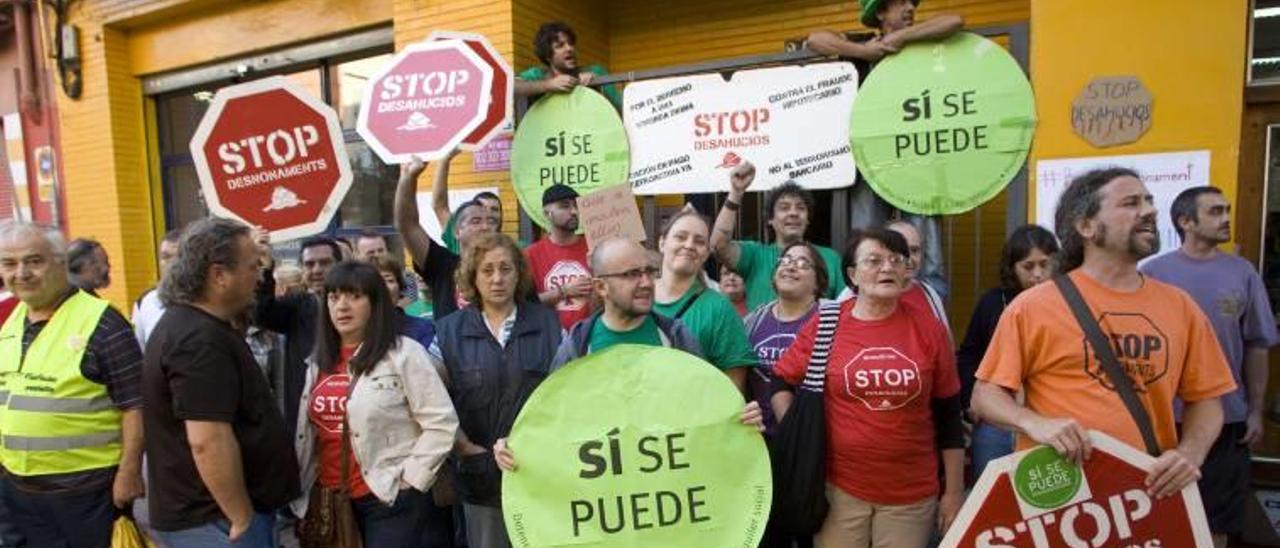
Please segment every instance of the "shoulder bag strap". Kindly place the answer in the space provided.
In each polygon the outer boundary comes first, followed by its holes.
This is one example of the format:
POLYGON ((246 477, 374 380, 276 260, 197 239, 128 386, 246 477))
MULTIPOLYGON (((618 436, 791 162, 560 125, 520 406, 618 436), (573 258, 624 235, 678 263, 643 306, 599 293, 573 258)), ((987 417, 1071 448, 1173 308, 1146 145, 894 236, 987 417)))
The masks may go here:
POLYGON ((1084 332, 1095 355, 1139 429, 1148 453, 1152 456, 1158 457, 1161 452, 1148 414, 1137 395, 1131 379, 1119 363, 1110 344, 1077 288, 1066 274, 1055 276, 1054 281, 1073 313, 1079 325, 1084 332))
POLYGON ((839 303, 824 303, 819 310, 819 317, 815 342, 801 388, 819 393, 823 392, 825 383, 825 373, 836 328, 840 318, 840 311, 841 307, 839 303))
POLYGON ((706 287, 702 287, 687 301, 683 304, 673 317, 676 319, 681 319, 682 317, 700 296, 706 291, 706 287))

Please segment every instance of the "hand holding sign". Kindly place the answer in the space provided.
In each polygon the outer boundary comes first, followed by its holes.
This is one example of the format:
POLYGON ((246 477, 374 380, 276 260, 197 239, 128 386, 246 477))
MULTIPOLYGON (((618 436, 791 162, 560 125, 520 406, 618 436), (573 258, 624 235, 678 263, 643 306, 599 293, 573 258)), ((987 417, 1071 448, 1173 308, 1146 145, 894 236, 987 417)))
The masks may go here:
POLYGON ((754 181, 756 171, 754 164, 748 161, 744 161, 733 169, 730 174, 731 193, 738 198, 742 197, 754 181))

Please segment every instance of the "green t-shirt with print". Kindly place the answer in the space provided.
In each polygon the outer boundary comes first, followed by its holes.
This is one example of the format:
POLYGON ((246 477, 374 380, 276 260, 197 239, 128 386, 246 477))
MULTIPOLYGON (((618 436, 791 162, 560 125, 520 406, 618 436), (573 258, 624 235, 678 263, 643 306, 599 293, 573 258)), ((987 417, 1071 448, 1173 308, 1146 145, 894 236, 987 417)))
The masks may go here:
POLYGON ((633 344, 653 346, 663 346, 662 339, 658 326, 651 315, 646 315, 644 322, 639 326, 629 331, 619 332, 609 328, 602 317, 597 318, 592 327, 588 340, 588 347, 590 353, 599 352, 611 346, 618 344, 633 344))
MULTIPOLYGON (((776 299, 776 294, 772 286, 773 271, 781 254, 782 247, 777 244, 764 244, 759 241, 737 241, 740 252, 739 262, 734 269, 744 280, 748 307, 751 311, 761 305, 776 299)), ((841 257, 833 250, 824 246, 815 245, 826 264, 829 279, 826 298, 835 299, 846 286, 840 269, 841 257)))
POLYGON ((680 319, 696 338, 706 360, 721 370, 739 367, 754 367, 757 363, 757 357, 751 346, 743 324, 740 320, 732 303, 719 292, 706 288, 700 283, 695 283, 681 298, 669 303, 654 303, 654 310, 661 315, 672 318, 692 300, 680 319))
MULTIPOLYGON (((529 81, 540 81, 548 78, 549 72, 546 67, 537 66, 529 68, 522 72, 517 76, 520 80, 529 81)), ((615 85, 610 84, 597 88, 617 107, 622 108, 622 98, 615 85)), ((608 72, 600 65, 591 65, 582 70, 585 72, 589 72, 598 76, 604 76, 608 72)))

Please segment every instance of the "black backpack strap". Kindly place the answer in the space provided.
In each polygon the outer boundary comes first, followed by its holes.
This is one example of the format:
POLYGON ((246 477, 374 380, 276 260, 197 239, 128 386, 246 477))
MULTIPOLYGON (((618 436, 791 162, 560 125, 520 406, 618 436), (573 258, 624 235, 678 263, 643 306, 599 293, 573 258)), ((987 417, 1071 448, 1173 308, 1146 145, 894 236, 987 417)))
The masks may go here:
POLYGON ((801 388, 813 392, 822 393, 825 385, 825 373, 836 328, 840 318, 840 303, 831 302, 822 304, 818 312, 818 323, 814 346, 810 356, 809 362, 801 388))
POLYGON ((1139 429, 1148 453, 1152 456, 1158 457, 1161 453, 1149 416, 1138 397, 1130 377, 1124 370, 1116 357, 1110 344, 1073 281, 1066 274, 1055 276, 1054 281, 1073 313, 1102 367, 1139 429))
POLYGON ((680 307, 673 317, 675 319, 681 319, 682 317, 706 290, 706 287, 701 287, 693 296, 680 307))

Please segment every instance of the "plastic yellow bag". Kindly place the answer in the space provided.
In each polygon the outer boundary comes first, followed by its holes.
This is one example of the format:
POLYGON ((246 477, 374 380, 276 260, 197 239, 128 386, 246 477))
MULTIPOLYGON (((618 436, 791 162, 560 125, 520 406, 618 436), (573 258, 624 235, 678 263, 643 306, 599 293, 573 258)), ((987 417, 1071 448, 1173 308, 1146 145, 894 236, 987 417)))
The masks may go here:
POLYGON ((136 523, 130 518, 125 516, 121 516, 114 522, 112 536, 111 548, 156 548, 156 545, 144 534, 139 529, 136 523))

